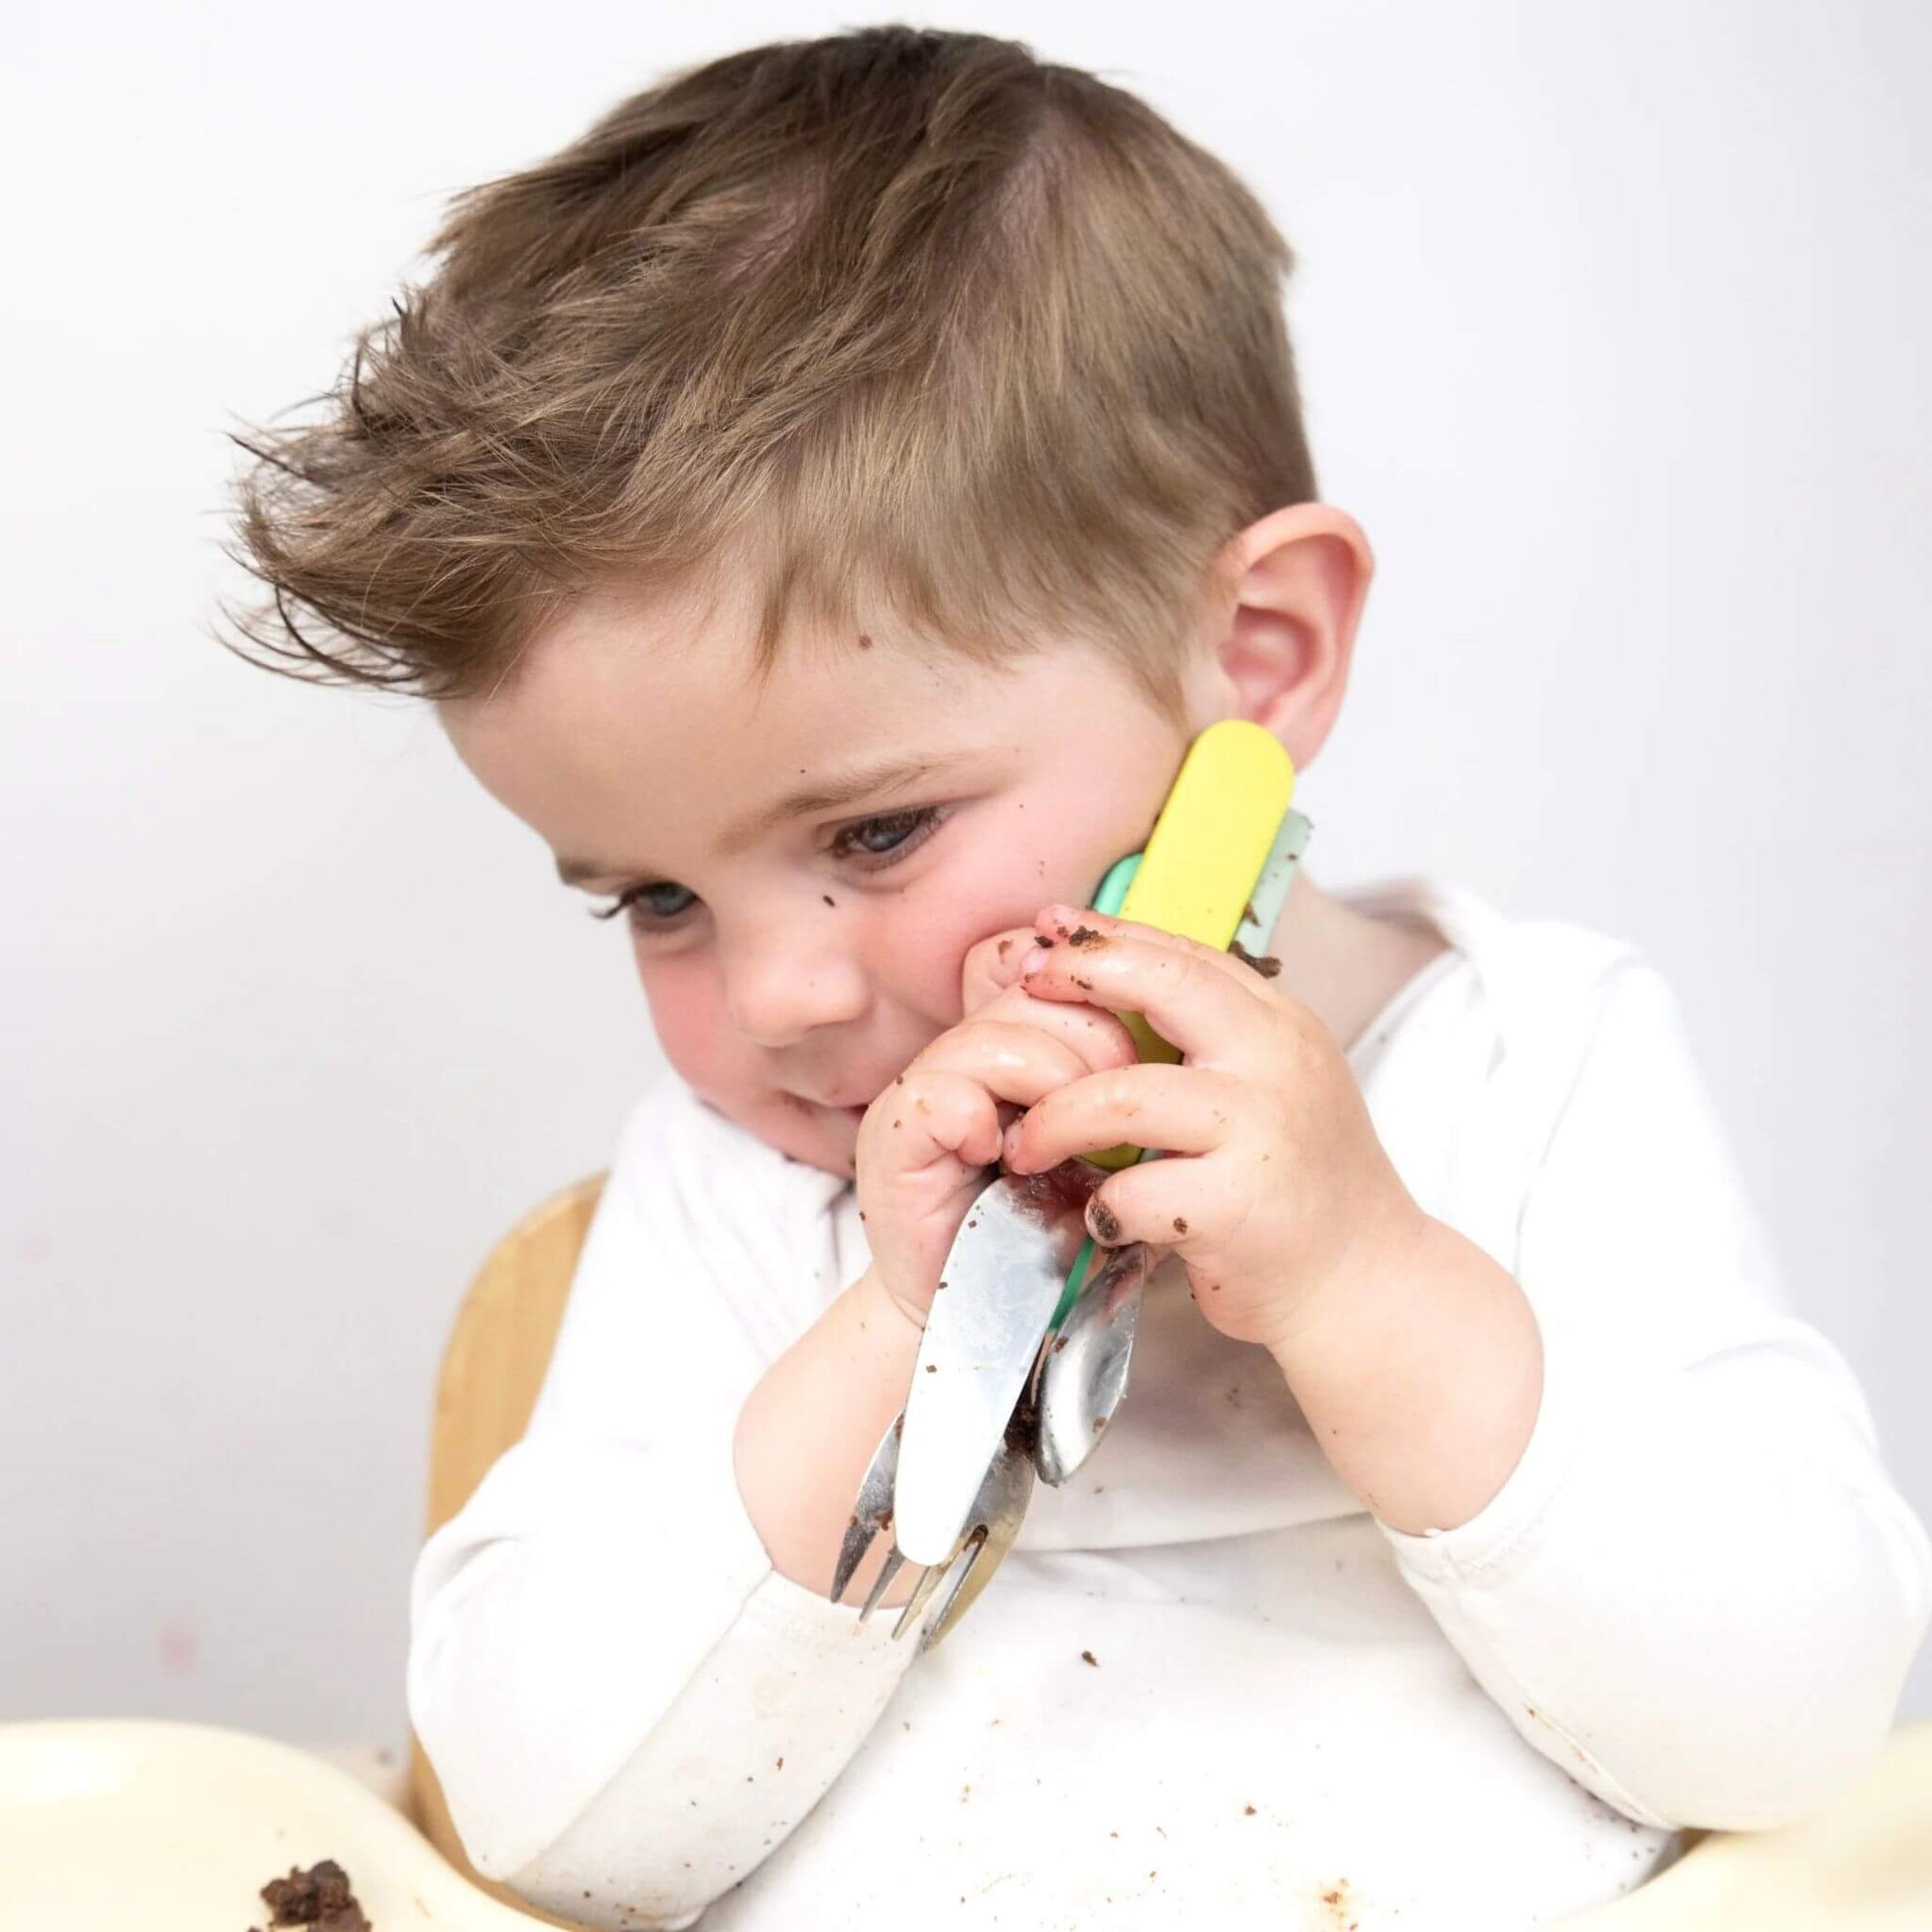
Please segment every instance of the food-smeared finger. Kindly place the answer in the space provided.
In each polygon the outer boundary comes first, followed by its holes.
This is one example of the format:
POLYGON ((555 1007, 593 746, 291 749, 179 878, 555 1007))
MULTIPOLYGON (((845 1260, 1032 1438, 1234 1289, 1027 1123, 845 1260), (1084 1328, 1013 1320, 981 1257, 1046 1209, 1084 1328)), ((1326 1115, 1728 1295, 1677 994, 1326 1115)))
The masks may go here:
POLYGON ((1031 955, 1023 968, 1022 985, 1036 999, 1082 1001, 1120 1012, 1139 1012, 1159 1034, 1187 1055, 1233 1058, 1262 1035, 1274 1017, 1266 1003, 1274 998, 1254 971, 1192 942, 1167 943, 1172 937, 1125 926, 1077 948, 1069 942, 1031 955))

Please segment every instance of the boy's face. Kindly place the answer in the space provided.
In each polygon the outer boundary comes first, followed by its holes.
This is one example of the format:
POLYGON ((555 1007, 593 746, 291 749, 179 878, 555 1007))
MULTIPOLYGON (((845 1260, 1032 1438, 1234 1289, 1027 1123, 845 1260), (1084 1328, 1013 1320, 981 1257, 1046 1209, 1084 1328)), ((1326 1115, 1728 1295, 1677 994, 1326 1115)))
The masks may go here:
POLYGON ((977 940, 1030 922, 1050 901, 1085 903, 1111 863, 1143 844, 1193 734, 1234 707, 1209 651, 1189 660, 1186 725, 1159 713, 1120 670, 1080 645, 1060 644, 998 669, 905 646, 886 633, 790 639, 761 690, 750 677, 749 629, 724 603, 608 592, 587 597, 539 638, 494 695, 440 707, 457 753, 489 792, 547 840, 568 883, 618 898, 662 1048, 677 1071, 715 1109, 793 1158, 848 1176, 864 1108, 929 1041, 962 1018, 961 959, 977 940))

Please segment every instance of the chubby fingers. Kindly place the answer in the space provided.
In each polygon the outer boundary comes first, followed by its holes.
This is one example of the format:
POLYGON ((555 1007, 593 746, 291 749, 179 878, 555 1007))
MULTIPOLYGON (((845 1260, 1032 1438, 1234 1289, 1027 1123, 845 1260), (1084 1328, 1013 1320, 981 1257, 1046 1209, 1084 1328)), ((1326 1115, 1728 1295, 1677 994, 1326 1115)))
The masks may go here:
POLYGON ((993 933, 968 948, 961 965, 962 1011, 970 1017, 1018 980, 1019 963, 1035 941, 1035 929, 1030 926, 1018 926, 993 933))
POLYGON ((1254 968, 1224 952, 1146 925, 1061 905, 1043 907, 1035 921, 1036 947, 1022 958, 1018 985, 1037 1000, 1092 1003, 1119 1012, 1138 1012, 1168 1040, 1189 1057, 1237 1057, 1245 1044, 1257 1043, 1277 1000, 1254 968))
POLYGON ((1089 1071, 1135 1063, 1139 1051, 1133 1036, 1117 1016, 1103 1008, 1035 997, 1026 989, 1017 985, 1007 988, 953 1031, 962 1035, 984 1024, 1017 1025, 1058 1040, 1071 1048, 1089 1071))
POLYGON ((944 1035, 872 1102, 861 1124, 856 1151, 858 1163, 870 1171, 909 1172, 926 1167, 936 1153, 950 1154, 975 1166, 992 1166, 999 1158, 1002 1141, 1002 1102, 1024 1109, 1057 1086, 1084 1076, 1089 1068, 1072 1046, 1048 1035, 1017 1024, 972 1023, 944 1035))
POLYGON ((862 1182, 882 1172, 903 1173, 928 1167, 936 1154, 949 1154, 974 1167, 986 1167, 997 1161, 1002 1138, 998 1108, 985 1085, 965 1075, 938 1069, 902 1074, 873 1102, 860 1126, 855 1163, 862 1182))
POLYGON ((1249 1100, 1234 1078, 1212 1070, 1152 1062, 1098 1071, 1049 1091, 1007 1129, 1000 1153, 1006 1165, 1016 1173, 1041 1172, 1072 1156, 1088 1154, 1123 1143, 1181 1154, 1205 1154, 1225 1144, 1249 1100))
POLYGON ((998 1099, 1029 1108, 1050 1091, 1089 1074, 1093 1064, 1069 1041, 1020 1022, 981 1018, 939 1036, 874 1104, 875 1109, 890 1104, 896 1095, 935 1075, 962 1076, 976 1083, 998 1099))
POLYGON ((1133 1240, 1143 1240, 1152 1248, 1177 1248, 1197 1289, 1221 1294, 1221 1273, 1214 1259, 1227 1253, 1228 1240, 1251 1220, 1255 1203, 1228 1161, 1210 1157, 1200 1162, 1143 1162, 1106 1177, 1086 1202, 1087 1231, 1102 1248, 1123 1248, 1133 1240))
POLYGON ((1108 1176, 1087 1199, 1085 1225, 1101 1247, 1119 1247, 1138 1241, 1152 1246, 1198 1250, 1214 1243, 1229 1216, 1219 1196, 1225 1189, 1209 1163, 1161 1161, 1136 1165, 1108 1176))

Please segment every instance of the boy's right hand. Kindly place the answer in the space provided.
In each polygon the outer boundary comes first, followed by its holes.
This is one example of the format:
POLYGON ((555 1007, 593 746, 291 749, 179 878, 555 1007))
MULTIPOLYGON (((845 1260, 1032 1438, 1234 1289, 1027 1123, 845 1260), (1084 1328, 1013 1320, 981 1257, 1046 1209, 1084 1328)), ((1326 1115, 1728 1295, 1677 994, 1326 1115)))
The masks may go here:
POLYGON ((859 1129, 855 1161, 857 1196, 880 1284, 915 1324, 923 1328, 944 1260, 972 1201, 986 1185, 1008 1122, 1049 1092, 1086 1074, 1135 1063, 1136 1042, 1118 1019, 1093 1007, 1035 999, 1008 978, 1036 935, 1031 926, 992 935, 969 950, 962 965, 963 1020, 929 1043, 872 1103, 859 1129))

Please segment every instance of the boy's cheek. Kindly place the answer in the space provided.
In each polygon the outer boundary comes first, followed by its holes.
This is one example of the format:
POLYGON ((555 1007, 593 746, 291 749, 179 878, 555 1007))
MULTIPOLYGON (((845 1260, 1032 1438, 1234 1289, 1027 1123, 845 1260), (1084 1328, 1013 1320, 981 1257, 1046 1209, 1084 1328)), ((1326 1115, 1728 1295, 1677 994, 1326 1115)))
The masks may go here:
POLYGON ((898 925, 891 943, 899 956, 894 973, 903 984, 918 983, 921 1012, 946 1012, 951 1026, 1018 979, 1019 962, 1031 941, 1034 920, 1040 907, 1056 900, 1083 906, 1118 852, 1118 842, 1087 828, 1080 846, 1064 844, 1041 855, 1035 846, 1017 842, 1013 847, 990 845, 947 875, 944 892, 898 925))
POLYGON ((638 975, 660 1046, 674 1070, 699 1093, 709 1095, 731 1084, 733 1049, 719 991, 703 975, 681 969, 676 962, 647 963, 639 958, 638 975))

